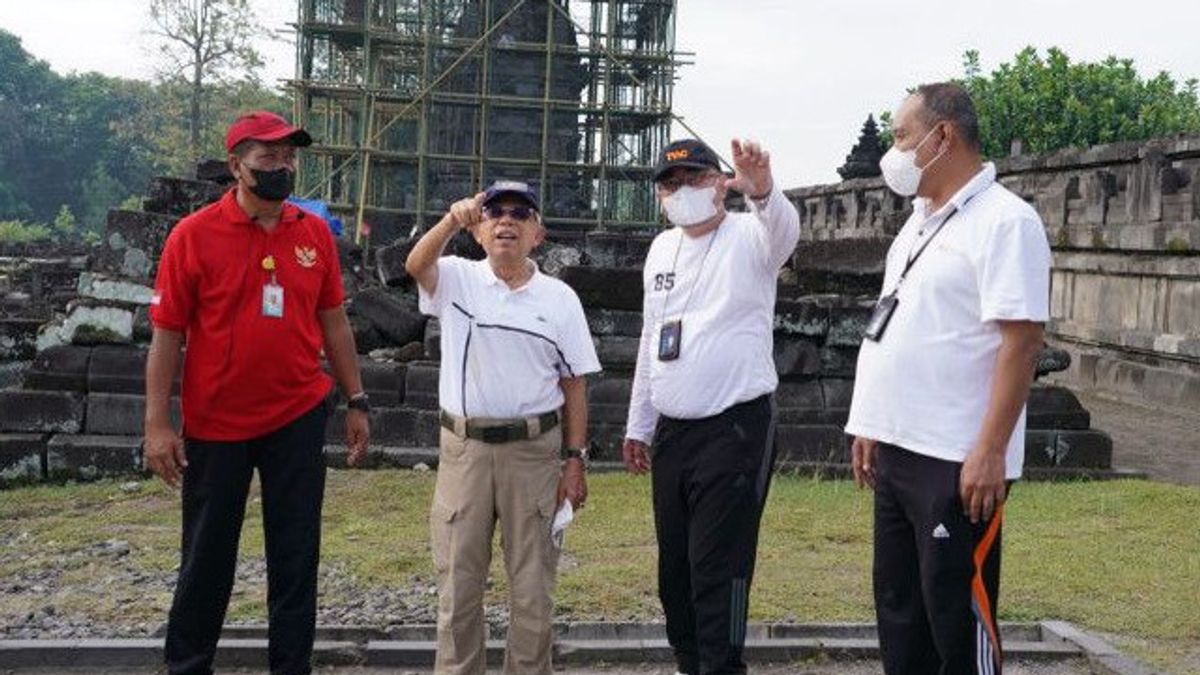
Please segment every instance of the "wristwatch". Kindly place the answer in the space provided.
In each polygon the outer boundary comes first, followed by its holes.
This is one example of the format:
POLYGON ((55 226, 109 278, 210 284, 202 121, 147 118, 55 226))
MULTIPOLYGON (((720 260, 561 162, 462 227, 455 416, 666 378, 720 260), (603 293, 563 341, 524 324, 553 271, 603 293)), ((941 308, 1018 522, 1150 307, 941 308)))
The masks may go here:
POLYGON ((560 458, 564 461, 572 459, 577 459, 581 460, 586 468, 588 464, 587 449, 578 447, 563 447, 560 452, 560 458))
POLYGON ((347 409, 352 410, 357 410, 366 413, 370 413, 370 407, 368 395, 364 392, 355 395, 350 398, 347 403, 347 409))

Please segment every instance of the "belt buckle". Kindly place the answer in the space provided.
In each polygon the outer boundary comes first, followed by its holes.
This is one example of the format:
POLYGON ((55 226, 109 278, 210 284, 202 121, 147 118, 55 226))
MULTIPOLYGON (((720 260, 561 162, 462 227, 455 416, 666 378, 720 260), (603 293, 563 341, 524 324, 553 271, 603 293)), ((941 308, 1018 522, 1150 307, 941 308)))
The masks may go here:
POLYGON ((493 426, 480 429, 481 440, 486 443, 492 444, 503 443, 509 441, 509 429, 505 426, 493 426))

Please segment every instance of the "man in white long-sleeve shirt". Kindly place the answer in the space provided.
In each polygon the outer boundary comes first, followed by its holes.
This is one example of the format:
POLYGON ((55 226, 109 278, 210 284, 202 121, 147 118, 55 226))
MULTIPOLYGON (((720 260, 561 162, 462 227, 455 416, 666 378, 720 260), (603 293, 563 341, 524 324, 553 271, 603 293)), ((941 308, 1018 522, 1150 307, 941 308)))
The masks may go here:
POLYGON ((749 591, 755 560, 759 523, 774 462, 774 393, 778 380, 771 352, 777 273, 795 249, 799 234, 799 215, 772 180, 769 155, 755 143, 732 141, 735 177, 723 177, 716 153, 698 140, 676 141, 665 147, 655 174, 656 193, 666 217, 675 227, 656 236, 645 262, 643 328, 622 457, 629 471, 640 474, 650 470, 650 449, 653 445, 653 497, 659 557, 659 593, 679 672, 688 675, 747 672, 742 658, 749 591), (729 187, 746 195, 753 213, 726 213, 723 200, 729 187))

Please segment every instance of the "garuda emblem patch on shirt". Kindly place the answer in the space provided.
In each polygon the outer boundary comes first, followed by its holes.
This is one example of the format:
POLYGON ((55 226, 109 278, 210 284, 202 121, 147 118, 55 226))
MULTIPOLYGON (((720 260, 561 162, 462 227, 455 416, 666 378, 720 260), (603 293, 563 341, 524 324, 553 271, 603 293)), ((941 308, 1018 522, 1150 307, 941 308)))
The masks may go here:
POLYGON ((297 245, 294 250, 297 261, 302 267, 309 268, 313 267, 317 262, 317 252, 315 247, 306 247, 297 245))

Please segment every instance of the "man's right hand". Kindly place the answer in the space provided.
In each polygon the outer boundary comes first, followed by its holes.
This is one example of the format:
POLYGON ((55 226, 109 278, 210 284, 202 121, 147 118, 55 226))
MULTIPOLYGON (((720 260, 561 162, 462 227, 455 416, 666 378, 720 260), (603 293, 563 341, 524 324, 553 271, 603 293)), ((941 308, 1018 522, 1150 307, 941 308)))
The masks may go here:
POLYGON ((483 191, 473 197, 459 200, 452 204, 450 208, 450 215, 459 228, 470 231, 483 219, 482 206, 485 195, 483 191))
POLYGON ((171 487, 179 487, 182 480, 183 470, 187 465, 183 439, 169 426, 146 426, 143 442, 143 449, 146 466, 171 487))
POLYGON ((629 472, 640 475, 645 473, 650 470, 650 464, 649 449, 648 445, 640 441, 629 438, 626 438, 623 443, 622 448, 623 459, 626 467, 629 472))
POLYGON ((869 487, 873 490, 876 485, 875 463, 878 445, 877 440, 855 436, 852 442, 852 465, 855 481, 859 488, 869 487))

